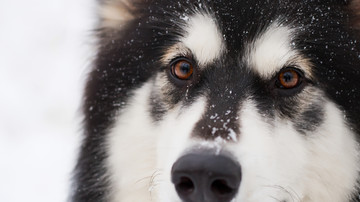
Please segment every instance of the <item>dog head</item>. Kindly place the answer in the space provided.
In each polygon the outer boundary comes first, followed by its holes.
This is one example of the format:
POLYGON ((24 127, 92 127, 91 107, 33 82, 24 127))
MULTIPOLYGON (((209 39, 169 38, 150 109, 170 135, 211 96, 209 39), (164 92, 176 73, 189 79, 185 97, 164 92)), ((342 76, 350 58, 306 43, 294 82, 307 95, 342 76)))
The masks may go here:
POLYGON ((99 37, 99 52, 87 86, 85 101, 85 123, 87 136, 79 164, 79 182, 88 189, 79 193, 79 197, 114 201, 205 202, 308 201, 351 201, 357 195, 359 172, 359 147, 357 139, 360 127, 360 62, 357 12, 353 8, 358 8, 357 0, 349 2, 337 0, 324 1, 243 1, 239 0, 225 1, 144 1, 109 1, 102 4, 99 37))

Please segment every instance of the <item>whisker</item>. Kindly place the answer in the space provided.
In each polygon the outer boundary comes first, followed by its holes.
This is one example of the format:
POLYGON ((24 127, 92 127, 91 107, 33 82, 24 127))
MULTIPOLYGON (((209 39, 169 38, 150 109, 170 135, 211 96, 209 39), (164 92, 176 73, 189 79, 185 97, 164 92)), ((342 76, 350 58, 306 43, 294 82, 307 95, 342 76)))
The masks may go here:
POLYGON ((272 188, 277 189, 278 189, 289 195, 292 200, 292 202, 301 202, 301 200, 299 196, 294 190, 290 188, 286 188, 282 186, 278 185, 264 185, 264 187, 272 188))
POLYGON ((152 202, 153 199, 152 192, 161 182, 160 180, 156 180, 156 178, 162 174, 160 170, 157 170, 151 175, 150 180, 148 185, 148 187, 149 185, 148 190, 150 193, 150 198, 152 202))

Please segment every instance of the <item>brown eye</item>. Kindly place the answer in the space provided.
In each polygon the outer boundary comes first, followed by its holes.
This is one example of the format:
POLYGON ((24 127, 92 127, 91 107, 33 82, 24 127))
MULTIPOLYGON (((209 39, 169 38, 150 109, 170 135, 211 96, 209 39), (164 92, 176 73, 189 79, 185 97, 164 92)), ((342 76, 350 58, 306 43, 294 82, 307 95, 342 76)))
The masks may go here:
POLYGON ((291 68, 287 68, 287 69, 282 70, 278 76, 278 83, 280 88, 289 89, 297 87, 300 83, 301 76, 299 72, 291 68))
POLYGON ((181 80, 186 80, 190 79, 193 73, 194 69, 194 68, 191 62, 187 60, 183 59, 179 59, 172 64, 171 69, 171 73, 177 78, 181 80))

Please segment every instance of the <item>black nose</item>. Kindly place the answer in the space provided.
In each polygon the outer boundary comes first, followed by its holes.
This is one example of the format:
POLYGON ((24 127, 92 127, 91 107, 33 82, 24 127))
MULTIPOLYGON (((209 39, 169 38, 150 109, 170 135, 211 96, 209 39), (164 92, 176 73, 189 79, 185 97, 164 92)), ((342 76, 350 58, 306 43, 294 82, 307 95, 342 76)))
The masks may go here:
POLYGON ((172 168, 172 181, 174 184, 177 192, 181 199, 186 202, 229 202, 234 198, 239 188, 241 180, 241 170, 240 165, 231 159, 223 155, 201 154, 187 154, 176 161, 172 168))

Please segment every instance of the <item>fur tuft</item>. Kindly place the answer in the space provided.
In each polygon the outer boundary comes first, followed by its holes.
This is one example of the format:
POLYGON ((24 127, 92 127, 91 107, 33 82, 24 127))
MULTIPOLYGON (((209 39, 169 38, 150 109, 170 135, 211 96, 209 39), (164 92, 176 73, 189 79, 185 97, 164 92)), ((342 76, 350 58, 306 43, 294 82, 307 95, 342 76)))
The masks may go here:
POLYGON ((350 4, 350 8, 352 11, 354 16, 352 21, 353 25, 356 28, 354 29, 360 30, 360 0, 353 0, 350 4))
POLYGON ((119 29, 124 26, 127 22, 135 18, 135 4, 139 2, 135 0, 107 0, 101 3, 103 4, 100 7, 99 12, 101 20, 101 28, 119 29))

